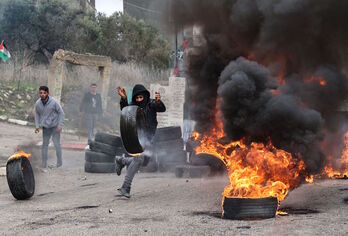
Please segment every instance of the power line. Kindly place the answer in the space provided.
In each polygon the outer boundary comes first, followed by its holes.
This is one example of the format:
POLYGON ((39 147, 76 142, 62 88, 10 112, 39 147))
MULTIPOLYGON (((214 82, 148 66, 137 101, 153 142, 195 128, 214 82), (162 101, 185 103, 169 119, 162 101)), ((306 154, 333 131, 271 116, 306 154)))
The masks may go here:
POLYGON ((162 15, 162 12, 161 12, 154 10, 153 10, 146 8, 130 3, 126 1, 124 1, 124 5, 125 4, 132 7, 137 8, 141 10, 146 11, 153 13, 160 14, 158 15, 162 15))

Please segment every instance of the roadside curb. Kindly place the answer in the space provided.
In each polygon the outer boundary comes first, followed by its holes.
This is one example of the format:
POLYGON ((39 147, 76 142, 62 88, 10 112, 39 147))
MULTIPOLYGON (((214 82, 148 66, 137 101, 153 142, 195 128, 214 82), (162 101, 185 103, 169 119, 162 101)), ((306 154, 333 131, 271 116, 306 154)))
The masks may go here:
MULTIPOLYGON (((61 146, 62 150, 79 151, 84 151, 87 149, 85 149, 87 144, 85 143, 62 143, 61 146)), ((41 149, 42 147, 42 141, 39 141, 33 145, 36 147, 41 149)), ((51 141, 48 147, 50 150, 54 150, 55 148, 52 142, 51 141)))

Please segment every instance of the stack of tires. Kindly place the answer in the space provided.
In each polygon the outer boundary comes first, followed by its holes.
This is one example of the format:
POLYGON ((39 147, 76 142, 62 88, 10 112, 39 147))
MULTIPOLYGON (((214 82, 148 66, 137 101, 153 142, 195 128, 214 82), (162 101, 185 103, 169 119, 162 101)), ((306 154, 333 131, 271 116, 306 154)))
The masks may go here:
POLYGON ((182 134, 180 126, 173 126, 171 127, 157 128, 156 134, 154 138, 154 152, 158 165, 159 171, 164 172, 174 172, 176 166, 185 164, 187 159, 186 153, 184 150, 184 142, 182 138, 182 134))
POLYGON ((116 165, 115 162, 115 156, 121 156, 126 153, 122 144, 121 137, 113 135, 104 133, 97 133, 95 136, 95 141, 92 141, 89 145, 90 150, 86 150, 85 155, 85 172, 92 173, 114 173, 116 165))

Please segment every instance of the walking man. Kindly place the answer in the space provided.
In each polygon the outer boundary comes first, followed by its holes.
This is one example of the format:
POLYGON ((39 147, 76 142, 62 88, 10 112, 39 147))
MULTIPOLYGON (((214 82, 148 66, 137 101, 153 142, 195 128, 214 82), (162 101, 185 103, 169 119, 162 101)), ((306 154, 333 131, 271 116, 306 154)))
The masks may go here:
MULTIPOLYGON (((130 105, 136 105, 140 107, 146 118, 146 127, 147 131, 146 136, 151 141, 155 134, 158 125, 157 118, 157 112, 165 112, 166 108, 161 99, 160 93, 156 92, 155 99, 150 99, 150 92, 142 85, 134 85, 132 97, 132 101, 130 105)), ((145 167, 151 158, 143 154, 135 157, 116 157, 116 171, 119 176, 123 167, 128 166, 127 171, 122 187, 118 189, 119 193, 126 198, 130 198, 130 191, 132 182, 135 175, 143 164, 145 167)), ((129 105, 127 99, 127 95, 125 89, 118 87, 117 91, 121 98, 120 104, 121 110, 125 107, 129 105)))
POLYGON ((62 167, 62 153, 60 141, 60 134, 64 125, 64 113, 62 108, 60 105, 53 97, 49 96, 49 88, 46 86, 41 86, 39 89, 40 98, 36 101, 35 108, 35 127, 36 125, 35 133, 39 133, 41 124, 43 132, 42 155, 42 167, 44 172, 47 172, 47 161, 48 147, 51 136, 56 150, 57 162, 57 168, 62 167))
POLYGON ((101 97, 99 93, 97 93, 97 85, 94 83, 90 85, 89 92, 87 92, 84 96, 80 106, 80 117, 82 117, 83 116, 86 121, 88 129, 88 143, 89 145, 92 140, 93 142, 94 134, 94 129, 97 120, 102 113, 102 104, 101 97))

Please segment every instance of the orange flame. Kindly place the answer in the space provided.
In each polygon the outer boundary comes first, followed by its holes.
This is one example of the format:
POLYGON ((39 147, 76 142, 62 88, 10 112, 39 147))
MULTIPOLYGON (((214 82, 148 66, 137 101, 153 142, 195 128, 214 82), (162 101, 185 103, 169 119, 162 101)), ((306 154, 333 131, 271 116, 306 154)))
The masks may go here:
POLYGON ((308 183, 313 183, 314 181, 314 176, 312 175, 305 177, 305 181, 308 183))
POLYGON ((252 143, 248 145, 242 140, 225 144, 220 142, 224 135, 221 122, 216 129, 215 127, 208 135, 201 136, 196 133, 192 136, 198 137, 199 145, 196 149, 196 153, 205 153, 213 155, 223 161, 227 168, 229 176, 230 185, 225 187, 223 194, 224 197, 259 198, 275 197, 280 201, 284 200, 290 190, 300 184, 301 180, 300 173, 304 171, 305 166, 303 161, 293 158, 291 154, 283 150, 276 149, 270 142, 266 145, 262 143, 252 143))
POLYGON ((279 216, 284 216, 288 215, 288 213, 284 211, 278 210, 277 209, 276 215, 279 216))
POLYGON ((13 155, 8 158, 8 160, 20 158, 22 157, 29 158, 31 157, 31 154, 30 154, 23 152, 25 151, 17 150, 13 155))

